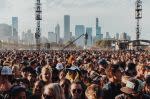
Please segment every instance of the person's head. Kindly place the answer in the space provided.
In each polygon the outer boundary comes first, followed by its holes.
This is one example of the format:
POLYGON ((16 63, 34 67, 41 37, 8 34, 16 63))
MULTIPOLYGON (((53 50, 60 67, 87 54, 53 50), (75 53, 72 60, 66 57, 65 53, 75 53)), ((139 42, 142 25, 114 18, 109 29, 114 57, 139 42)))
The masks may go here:
POLYGON ((102 88, 101 90, 100 86, 96 84, 93 84, 91 85, 86 89, 85 94, 86 95, 87 99, 102 99, 103 95, 102 88))
POLYGON ((13 75, 12 70, 9 66, 6 66, 2 67, 0 77, 1 75, 0 79, 1 78, 0 82, 1 80, 3 83, 7 81, 11 82, 13 78, 13 75))
POLYGON ((148 74, 149 76, 150 74, 150 66, 144 66, 145 69, 144 74, 145 79, 146 78, 148 74))
POLYGON ((65 96, 69 95, 70 91, 69 89, 70 89, 71 82, 67 79, 63 78, 65 79, 61 79, 59 85, 60 83, 60 85, 62 88, 64 92, 65 96))
POLYGON ((44 66, 41 71, 40 78, 42 80, 47 83, 50 83, 52 80, 52 69, 46 66, 44 66))
POLYGON ((15 86, 11 88, 11 99, 27 99, 26 92, 25 88, 19 86, 15 86))
POLYGON ((148 75, 145 80, 145 88, 144 89, 145 93, 150 94, 150 75, 148 75))
POLYGON ((15 66, 12 66, 12 70, 14 77, 20 77, 21 73, 20 75, 21 71, 20 73, 19 68, 17 65, 13 65, 15 66))
POLYGON ((3 67, 2 68, 0 74, 0 91, 4 91, 9 90, 9 89, 11 86, 11 82, 13 78, 12 71, 12 70, 9 66, 5 66, 3 67))
POLYGON ((100 70, 102 68, 106 69, 108 64, 106 60, 104 59, 102 59, 98 61, 99 66, 100 70))
POLYGON ((144 76, 144 72, 145 70, 144 65, 140 64, 136 66, 137 75, 143 77, 144 76))
MULTIPOLYGON (((130 62, 126 64, 125 73, 126 75, 131 76, 133 77, 137 75, 136 71, 137 73, 136 68, 136 64, 135 64, 131 62, 130 62)), ((138 76, 140 76, 139 73, 138 76)))
POLYGON ((89 72, 93 70, 94 70, 94 68, 93 64, 89 63, 88 65, 87 63, 87 71, 89 72))
POLYGON ((59 73, 59 78, 60 80, 65 78, 66 74, 66 72, 67 71, 63 70, 59 73))
POLYGON ((36 81, 34 84, 33 90, 33 94, 36 95, 41 95, 42 94, 43 86, 44 88, 44 83, 41 81, 36 81))
POLYGON ((83 89, 81 83, 82 82, 76 81, 72 83, 70 89, 71 94, 72 98, 73 99, 82 99, 82 94, 85 94, 83 93, 83 89))
POLYGON ((33 72, 33 68, 29 67, 24 67, 23 69, 22 67, 21 73, 22 77, 26 79, 27 79, 29 73, 33 72))
POLYGON ((47 61, 47 65, 52 66, 53 64, 53 59, 52 58, 48 58, 46 61, 47 61))
POLYGON ((51 83, 47 85, 44 87, 44 89, 42 95, 42 99, 64 99, 64 95, 63 90, 59 84, 57 83, 51 83))
POLYGON ((113 65, 109 66, 109 67, 106 71, 107 76, 110 82, 120 82, 121 81, 122 73, 120 68, 119 65, 113 65))
POLYGON ((35 70, 33 70, 33 71, 28 73, 27 78, 29 81, 31 85, 32 88, 33 84, 36 80, 36 75, 37 77, 35 70))
POLYGON ((30 66, 34 69, 36 68, 37 62, 34 60, 30 62, 30 66))
POLYGON ((134 78, 130 78, 127 82, 125 87, 122 87, 121 90, 122 92, 130 96, 131 97, 138 97, 140 93, 142 90, 142 85, 138 80, 134 78))

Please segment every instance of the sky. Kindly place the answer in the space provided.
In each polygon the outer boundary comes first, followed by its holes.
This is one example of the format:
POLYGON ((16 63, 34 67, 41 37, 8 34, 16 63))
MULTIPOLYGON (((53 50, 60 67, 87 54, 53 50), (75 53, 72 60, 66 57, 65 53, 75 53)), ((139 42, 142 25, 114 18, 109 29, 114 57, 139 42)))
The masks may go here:
MULTIPOLYGON (((63 36, 63 31, 64 31, 63 27, 64 21, 63 22, 64 16, 65 15, 70 15, 71 23, 71 32, 73 32, 74 34, 75 25, 85 25, 85 27, 92 27, 94 35, 95 35, 95 31, 96 17, 98 17, 100 22, 101 23, 99 23, 102 29, 102 33, 105 35, 106 32, 109 32, 112 36, 116 33, 120 33, 125 32, 132 36, 132 39, 135 39, 136 34, 135 33, 136 24, 135 17, 135 0, 41 0, 43 13, 42 12, 42 17, 43 19, 41 24, 42 28, 42 34, 43 36, 47 36, 47 34, 50 30, 50 32, 54 31, 56 25, 60 23, 61 32, 61 36, 63 36)), ((5 23, 11 25, 11 17, 16 15, 19 19, 19 36, 24 31, 31 29, 34 34, 35 30, 36 23, 35 18, 35 1, 37 0, 0 0, 0 23, 5 23)), ((141 39, 146 39, 150 40, 150 20, 149 22, 150 14, 150 0, 142 0, 143 2, 143 18, 141 21, 142 28, 141 29, 141 39)))

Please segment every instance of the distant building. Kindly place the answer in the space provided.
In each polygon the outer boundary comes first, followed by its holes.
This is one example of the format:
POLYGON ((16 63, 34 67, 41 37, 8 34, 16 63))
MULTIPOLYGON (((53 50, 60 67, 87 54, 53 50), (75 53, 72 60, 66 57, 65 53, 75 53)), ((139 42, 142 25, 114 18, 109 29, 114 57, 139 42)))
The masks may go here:
POLYGON ((31 31, 31 29, 27 30, 26 34, 24 31, 22 34, 22 39, 24 43, 25 44, 26 44, 30 45, 35 43, 34 40, 34 35, 31 31))
POLYGON ((98 39, 99 40, 103 38, 102 36, 103 36, 101 33, 101 27, 99 25, 99 20, 100 19, 96 18, 96 32, 95 43, 98 39))
POLYGON ((120 36, 120 40, 128 40, 127 35, 128 37, 127 33, 123 32, 125 33, 121 33, 120 36))
POLYGON ((69 15, 65 15, 64 18, 64 40, 65 42, 70 41, 71 37, 70 36, 70 16, 69 15))
POLYGON ((119 40, 119 33, 116 33, 115 35, 115 39, 118 40, 119 40))
POLYGON ((106 37, 105 38, 106 40, 110 40, 111 38, 110 34, 108 33, 110 32, 106 32, 106 37))
POLYGON ((88 27, 86 28, 86 32, 88 35, 87 46, 92 46, 93 42, 92 33, 92 27, 88 27))
POLYGON ((57 45, 60 41, 60 27, 58 23, 55 28, 56 39, 57 45))
POLYGON ((56 34, 53 32, 48 32, 48 39, 49 43, 53 43, 56 42, 54 43, 58 42, 56 40, 56 34))
POLYGON ((127 40, 131 40, 131 36, 127 35, 127 40))
MULTIPOLYGON (((85 29, 84 25, 76 25, 75 28, 75 37, 77 38, 83 34, 85 34, 85 29)), ((83 36, 76 41, 76 45, 81 46, 83 47, 84 45, 84 36, 83 36)))
POLYGON ((18 41, 18 17, 12 17, 12 36, 14 40, 18 41))
POLYGON ((12 26, 11 26, 7 24, 0 24, 0 40, 6 41, 10 41, 12 37, 12 26))

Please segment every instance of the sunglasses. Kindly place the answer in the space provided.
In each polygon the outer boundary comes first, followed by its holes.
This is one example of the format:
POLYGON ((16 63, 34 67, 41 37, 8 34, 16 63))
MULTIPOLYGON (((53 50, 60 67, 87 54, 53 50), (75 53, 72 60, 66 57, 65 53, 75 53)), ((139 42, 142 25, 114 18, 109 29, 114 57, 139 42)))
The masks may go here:
POLYGON ((72 92, 75 93, 81 94, 82 90, 80 89, 73 89, 72 92))

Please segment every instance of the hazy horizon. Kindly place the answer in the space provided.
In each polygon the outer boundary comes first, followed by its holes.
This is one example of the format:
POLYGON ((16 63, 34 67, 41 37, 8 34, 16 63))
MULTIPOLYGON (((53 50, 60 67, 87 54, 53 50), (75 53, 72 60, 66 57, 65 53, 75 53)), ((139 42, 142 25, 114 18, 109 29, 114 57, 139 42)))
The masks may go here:
MULTIPOLYGON (((135 1, 137 0, 81 0, 41 0, 43 13, 42 14, 43 19, 42 22, 42 35, 47 35, 47 32, 52 31, 54 32, 55 27, 59 22, 61 31, 61 38, 63 35, 63 31, 64 29, 63 24, 64 15, 70 15, 71 27, 71 32, 75 33, 74 32, 75 25, 82 24, 80 25, 85 25, 85 27, 91 27, 93 28, 93 32, 95 35, 95 31, 96 17, 100 18, 99 19, 100 23, 99 23, 102 29, 102 33, 105 35, 106 31, 114 34, 116 33, 120 33, 125 32, 132 36, 132 39, 135 39, 135 30, 136 26, 135 15, 135 1)), ((5 23, 11 25, 11 17, 16 15, 19 19, 19 34, 20 36, 23 31, 26 31, 31 28, 32 32, 35 32, 35 25, 36 27, 35 20, 35 1, 37 0, 0 0, 0 23, 5 23)), ((149 20, 150 16, 149 9, 150 11, 150 0, 142 0, 143 2, 143 12, 142 27, 142 31, 141 38, 144 39, 148 39, 149 41, 150 33, 150 27, 149 29, 150 24, 149 20)))

